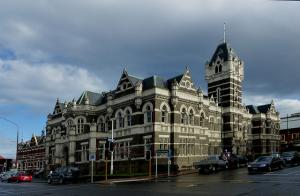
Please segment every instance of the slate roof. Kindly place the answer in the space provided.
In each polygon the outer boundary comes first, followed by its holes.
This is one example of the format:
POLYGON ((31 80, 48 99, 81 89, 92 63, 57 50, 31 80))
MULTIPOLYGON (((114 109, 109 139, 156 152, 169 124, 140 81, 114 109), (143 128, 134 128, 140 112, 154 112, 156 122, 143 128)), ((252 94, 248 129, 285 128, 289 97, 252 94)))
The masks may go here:
POLYGON ((215 52, 210 61, 209 65, 213 65, 211 64, 216 60, 218 56, 225 61, 231 60, 233 57, 239 59, 239 58, 232 48, 230 47, 229 47, 228 43, 225 42, 225 43, 220 44, 215 51, 215 52), (220 51, 221 50, 224 52, 220 53, 220 51))
POLYGON ((271 104, 268 104, 264 105, 257 106, 249 105, 245 107, 249 110, 249 112, 252 114, 267 113, 271 106, 271 104))
POLYGON ((152 76, 143 80, 143 90, 151 89, 152 88, 156 87, 163 88, 167 88, 167 85, 165 80, 161 77, 155 75, 153 76, 152 76))
POLYGON ((138 82, 142 82, 143 80, 137 77, 130 75, 128 75, 128 78, 133 85, 137 84, 138 82))
POLYGON ((79 105, 84 104, 85 98, 86 97, 87 97, 89 101, 89 105, 97 105, 101 102, 103 98, 102 94, 89 91, 84 91, 80 97, 77 101, 76 105, 77 104, 79 105))

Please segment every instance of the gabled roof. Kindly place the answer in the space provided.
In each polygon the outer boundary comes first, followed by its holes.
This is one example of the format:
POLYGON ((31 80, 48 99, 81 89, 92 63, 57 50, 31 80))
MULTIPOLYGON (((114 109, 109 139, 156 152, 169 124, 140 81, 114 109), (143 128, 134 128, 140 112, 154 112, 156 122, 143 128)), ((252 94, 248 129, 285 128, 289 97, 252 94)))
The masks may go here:
POLYGON ((230 47, 229 46, 227 42, 223 42, 225 43, 220 44, 215 51, 215 52, 211 59, 209 63, 209 65, 212 65, 213 61, 214 63, 218 57, 224 60, 225 61, 232 60, 232 58, 236 58, 239 59, 238 55, 234 52, 234 50, 230 47))
POLYGON ((249 112, 252 114, 267 113, 271 106, 271 104, 268 104, 264 105, 257 106, 249 105, 245 107, 249 110, 249 112))

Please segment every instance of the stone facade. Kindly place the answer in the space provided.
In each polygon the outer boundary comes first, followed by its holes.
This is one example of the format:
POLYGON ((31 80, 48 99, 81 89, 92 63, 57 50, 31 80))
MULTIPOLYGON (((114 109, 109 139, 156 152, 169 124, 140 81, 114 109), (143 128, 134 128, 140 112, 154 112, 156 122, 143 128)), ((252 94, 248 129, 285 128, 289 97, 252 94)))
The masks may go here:
MULTIPOLYGON (((114 157, 115 167, 121 170, 133 165, 139 172, 147 169, 145 165, 146 151, 150 150, 153 158, 159 150, 169 150, 172 165, 176 165, 181 169, 191 167, 193 163, 211 154, 220 154, 223 149, 227 149, 235 153, 244 154, 253 151, 252 144, 256 139, 252 133, 252 124, 255 119, 271 119, 273 123, 280 121, 273 104, 265 114, 261 112, 257 114, 252 113, 242 102, 243 63, 235 54, 233 59, 233 53, 226 43, 218 47, 212 59, 206 66, 206 78, 208 82, 208 95, 204 95, 202 90, 195 87, 188 68, 180 75, 166 80, 158 76, 141 79, 130 75, 124 70, 114 91, 99 93, 87 91, 83 92, 79 99, 63 103, 57 100, 53 113, 48 115, 46 145, 46 156, 50 167, 60 165, 75 164, 80 166, 88 171, 89 167, 88 154, 96 154, 96 167, 99 171, 103 167, 105 151, 105 143, 107 138, 111 138, 112 132, 115 140, 114 157)), ((158 164, 167 165, 167 154, 158 154, 158 164)), ((271 131, 276 137, 277 132, 271 131)))

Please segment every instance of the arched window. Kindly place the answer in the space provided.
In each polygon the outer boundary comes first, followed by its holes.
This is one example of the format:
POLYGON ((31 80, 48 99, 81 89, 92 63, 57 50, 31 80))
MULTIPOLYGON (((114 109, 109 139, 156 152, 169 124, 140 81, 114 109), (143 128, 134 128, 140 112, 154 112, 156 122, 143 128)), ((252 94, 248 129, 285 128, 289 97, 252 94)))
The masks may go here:
POLYGON ((146 113, 145 111, 146 117, 146 122, 148 123, 152 122, 152 114, 151 107, 149 106, 146 107, 146 113))
POLYGON ((219 68, 219 72, 222 72, 222 65, 220 65, 219 68))
POLYGON ((131 112, 128 110, 125 112, 126 116, 126 125, 127 127, 131 126, 131 120, 132 120, 131 116, 131 112))
POLYGON ((218 73, 218 66, 216 66, 215 69, 215 73, 218 73))
POLYGON ((103 119, 101 118, 100 118, 99 122, 98 126, 99 124, 99 131, 101 132, 105 132, 105 123, 103 119))
POLYGON ((185 125, 187 124, 187 115, 186 110, 184 107, 181 112, 181 123, 185 125))
POLYGON ((106 132, 110 130, 111 130, 111 122, 108 116, 107 116, 105 120, 105 130, 106 132))
POLYGON ((194 124, 194 113, 192 109, 191 109, 189 113, 189 124, 192 125, 194 124))
POLYGON ((204 113, 201 113, 200 118, 200 126, 202 126, 203 128, 204 124, 204 120, 205 118, 204 113))
POLYGON ((162 107, 161 116, 161 122, 166 123, 167 123, 168 119, 167 120, 168 111, 167 113, 167 108, 165 105, 162 107))
POLYGON ((118 126, 118 128, 123 128, 124 126, 124 120, 120 111, 117 116, 118 126))
POLYGON ((84 119, 82 118, 78 118, 77 121, 77 134, 79 134, 83 133, 84 129, 84 119))

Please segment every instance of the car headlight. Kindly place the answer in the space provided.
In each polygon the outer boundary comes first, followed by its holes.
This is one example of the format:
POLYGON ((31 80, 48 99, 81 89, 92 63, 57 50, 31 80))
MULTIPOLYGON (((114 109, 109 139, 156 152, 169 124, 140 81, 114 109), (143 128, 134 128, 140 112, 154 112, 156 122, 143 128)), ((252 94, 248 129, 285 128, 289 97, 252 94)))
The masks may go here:
POLYGON ((248 167, 252 167, 249 163, 248 167))
POLYGON ((265 167, 267 165, 265 164, 260 164, 260 167, 265 167))

